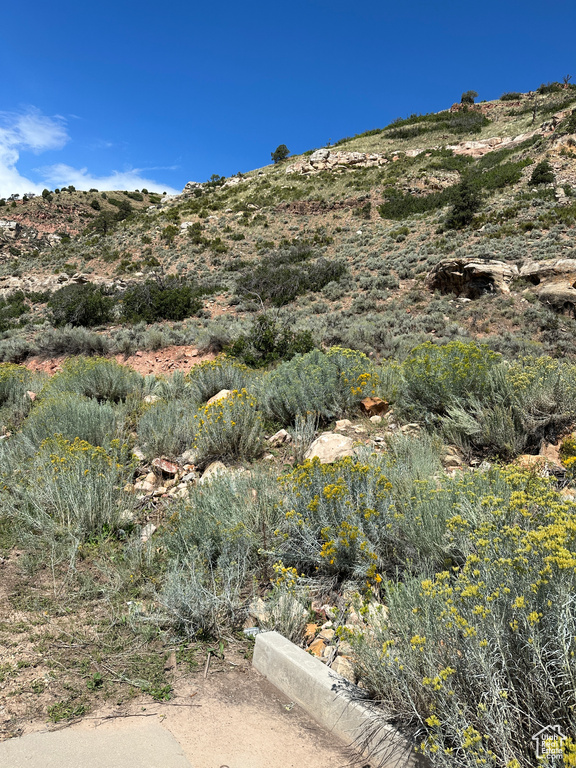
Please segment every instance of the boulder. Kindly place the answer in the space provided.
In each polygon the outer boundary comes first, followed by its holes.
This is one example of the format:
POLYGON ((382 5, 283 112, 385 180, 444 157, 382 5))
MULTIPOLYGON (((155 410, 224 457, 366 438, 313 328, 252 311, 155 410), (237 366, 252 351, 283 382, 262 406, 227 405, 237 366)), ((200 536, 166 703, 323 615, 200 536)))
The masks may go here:
POLYGON ((558 259, 542 262, 526 262, 520 270, 520 277, 532 283, 531 292, 535 294, 540 301, 559 311, 567 311, 573 314, 576 310, 576 259, 558 259))
POLYGON ((289 443, 292 441, 292 437, 285 429, 281 429, 269 438, 268 443, 273 447, 278 447, 285 443, 289 443))
POLYGON ((356 684, 357 679, 353 665, 348 659, 342 656, 337 656, 331 666, 331 668, 334 672, 350 682, 356 684))
POLYGON ((210 405, 222 399, 226 398, 232 394, 232 390, 224 389, 216 394, 207 401, 206 405, 210 405))
POLYGON ((305 455, 305 459, 312 459, 317 457, 321 464, 332 463, 341 458, 353 455, 353 442, 352 438, 346 436, 333 433, 324 433, 317 438, 311 445, 305 455))
POLYGON ((366 397, 360 401, 360 408, 364 414, 370 417, 374 416, 378 416, 384 413, 389 409, 389 403, 378 397, 366 397))
POLYGON ((178 465, 161 458, 155 458, 152 462, 153 468, 159 471, 159 472, 174 476, 178 473, 179 469, 178 465))
POLYGON ((227 467, 223 463, 219 461, 215 461, 208 465, 202 476, 198 482, 201 484, 211 481, 216 475, 224 473, 228 471, 227 467))
POLYGON ((451 293, 463 298, 476 299, 483 295, 497 292, 506 294, 510 292, 509 285, 512 279, 518 275, 518 267, 500 261, 485 259, 475 259, 463 257, 442 260, 430 271, 426 279, 426 284, 429 289, 439 291, 445 294, 451 293))
POLYGON ((352 427, 352 422, 348 419, 340 419, 342 420, 337 420, 335 426, 335 431, 342 431, 352 427))

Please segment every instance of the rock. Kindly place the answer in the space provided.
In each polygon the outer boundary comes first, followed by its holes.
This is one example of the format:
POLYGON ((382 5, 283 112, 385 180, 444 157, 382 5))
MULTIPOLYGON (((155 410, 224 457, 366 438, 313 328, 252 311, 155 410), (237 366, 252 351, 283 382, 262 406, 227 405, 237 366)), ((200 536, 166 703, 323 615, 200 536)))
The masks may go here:
POLYGON ((455 469, 463 467, 463 461, 456 455, 446 455, 442 461, 444 467, 448 469, 455 469))
POLYGON ((317 457, 322 464, 331 463, 336 461, 341 458, 353 455, 353 440, 349 437, 332 433, 324 433, 317 438, 311 445, 305 455, 305 459, 312 459, 317 457))
POLYGON ((321 658, 323 655, 324 650, 327 645, 325 641, 320 638, 316 638, 308 647, 308 651, 316 657, 321 658))
POLYGON ((335 630, 332 628, 326 628, 321 630, 318 636, 320 638, 330 643, 333 639, 335 634, 335 630))
POLYGON ((307 623, 304 638, 308 643, 312 641, 315 637, 318 630, 318 624, 314 623, 307 623))
POLYGON ((337 420, 335 426, 335 431, 342 431, 352 427, 352 422, 348 419, 340 419, 342 420, 337 420))
POLYGON ((152 404, 160 400, 160 397, 156 395, 151 394, 144 397, 144 402, 148 404, 152 404))
POLYGON ((346 658, 342 656, 337 656, 330 668, 337 674, 349 681, 355 684, 357 680, 357 677, 352 663, 346 658))
POLYGON ((500 261, 485 259, 475 259, 463 257, 442 260, 430 271, 426 279, 426 285, 431 290, 437 290, 443 293, 451 293, 463 298, 475 299, 485 294, 498 293, 509 294, 509 285, 513 278, 518 275, 518 267, 500 261))
POLYGON ((268 442, 270 443, 271 447, 278 447, 285 443, 289 443, 292 441, 292 437, 285 429, 281 429, 269 438, 268 442))
POLYGON ((172 476, 177 474, 179 470, 178 465, 161 458, 155 458, 152 462, 153 467, 161 472, 172 476))
POLYGON ((36 400, 37 396, 38 395, 34 392, 32 391, 28 391, 27 390, 26 395, 31 402, 33 402, 36 400))
POLYGON ((267 610, 265 602, 262 598, 257 598, 251 602, 248 608, 248 614, 257 621, 261 624, 263 624, 266 622, 267 614, 267 610))
POLYGON ((556 464, 561 466, 560 451, 561 442, 554 444, 543 442, 543 443, 539 452, 539 455, 545 458, 550 460, 556 464))
POLYGON ((215 476, 221 474, 225 473, 229 470, 223 463, 219 461, 215 461, 210 464, 205 470, 202 476, 198 482, 201 484, 211 481, 215 476))
POLYGON ((156 526, 152 523, 148 523, 148 524, 144 526, 141 532, 141 539, 143 543, 147 542, 156 530, 156 526))
POLYGON ((377 415, 375 415, 370 417, 370 420, 372 424, 377 425, 381 424, 383 420, 381 416, 377 415))
POLYGON ((386 412, 389 407, 389 403, 378 397, 366 397, 360 401, 360 408, 364 414, 371 417, 380 415, 386 412))
POLYGON ((182 454, 181 458, 184 465, 188 464, 189 465, 195 465, 197 461, 197 456, 192 449, 188 449, 182 454))
POLYGON ((153 486, 157 485, 158 479, 154 472, 150 472, 144 477, 144 481, 148 483, 153 486))
POLYGON ((548 458, 541 456, 525 454, 517 457, 514 464, 523 470, 534 472, 542 477, 547 477, 551 475, 562 477, 566 474, 566 469, 560 463, 548 458))
POLYGON ((151 493, 154 489, 155 485, 143 480, 135 482, 133 488, 137 491, 142 491, 145 493, 151 493))
POLYGON ((212 397, 207 401, 206 405, 210 405, 214 403, 231 395, 233 390, 223 389, 212 397))
POLYGON ((138 447, 134 447, 132 454, 138 461, 144 461, 146 457, 145 456, 144 452, 138 447))
POLYGON ((559 259, 542 262, 526 262, 520 270, 520 277, 532 283, 530 291, 536 295, 540 301, 559 311, 566 311, 573 313, 576 308, 576 259, 559 259))

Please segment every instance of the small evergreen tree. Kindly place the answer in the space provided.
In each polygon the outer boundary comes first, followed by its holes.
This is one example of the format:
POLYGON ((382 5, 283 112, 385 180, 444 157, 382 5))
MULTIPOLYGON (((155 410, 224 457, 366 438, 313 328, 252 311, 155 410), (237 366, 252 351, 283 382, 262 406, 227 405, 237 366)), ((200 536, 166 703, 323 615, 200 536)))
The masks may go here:
POLYGON ((286 145, 282 144, 277 147, 275 151, 271 153, 271 157, 274 164, 278 164, 287 158, 290 153, 286 145))
POLYGON ((548 160, 544 160, 537 164, 534 169, 529 182, 530 185, 537 185, 551 183, 555 182, 555 175, 552 167, 548 160))
POLYGON ((448 216, 445 225, 447 229, 460 229, 468 225, 472 222, 474 215, 481 205, 481 195, 470 177, 464 177, 456 189, 454 195, 454 200, 453 207, 448 216))
POLYGON ((461 99, 461 104, 474 104, 475 97, 478 97, 478 93, 473 90, 468 90, 462 94, 461 99))

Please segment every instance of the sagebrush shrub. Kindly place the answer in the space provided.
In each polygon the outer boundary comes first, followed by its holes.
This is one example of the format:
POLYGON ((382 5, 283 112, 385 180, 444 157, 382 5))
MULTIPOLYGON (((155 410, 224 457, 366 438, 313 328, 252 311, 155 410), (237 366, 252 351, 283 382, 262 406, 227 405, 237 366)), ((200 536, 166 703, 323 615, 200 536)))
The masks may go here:
POLYGON ((255 374, 246 366, 222 354, 213 361, 207 361, 193 367, 186 378, 190 392, 190 397, 198 402, 204 402, 222 390, 226 389, 233 390, 240 390, 250 386, 250 382, 255 378, 255 374))
POLYGON ((464 398, 481 397, 489 390, 489 372, 500 359, 500 355, 490 350, 488 346, 474 342, 453 341, 441 346, 428 341, 415 348, 409 358, 404 362, 402 370, 404 380, 399 393, 399 404, 408 412, 425 421, 432 421, 435 415, 444 413, 449 406, 459 399, 464 398))
POLYGON ((153 404, 145 410, 138 423, 137 431, 139 444, 149 458, 162 455, 176 457, 193 444, 193 426, 196 409, 187 400, 172 399, 167 401, 162 400, 153 404))
POLYGON ((326 351, 314 350, 304 355, 297 355, 291 360, 280 365, 262 380, 261 395, 264 411, 268 416, 285 424, 291 424, 298 415, 304 415, 309 412, 315 413, 324 420, 339 418, 355 409, 362 397, 375 394, 378 387, 378 376, 375 366, 363 353, 338 347, 333 347, 326 351))
POLYGON ((61 393, 41 399, 33 408, 22 426, 22 436, 36 446, 40 445, 45 439, 60 435, 69 440, 80 439, 97 446, 105 445, 120 435, 123 425, 123 414, 110 403, 99 403, 93 399, 70 393, 61 393))
POLYGON ((246 389, 232 391, 230 395, 199 409, 194 418, 193 428, 194 432, 194 449, 200 462, 206 463, 216 459, 251 459, 258 455, 262 450, 263 427, 261 417, 256 407, 256 401, 246 389))
MULTIPOLYGON (((456 508, 448 524, 448 539, 464 556, 458 565, 413 579, 389 581, 383 598, 389 613, 370 633, 352 638, 365 683, 376 698, 385 700, 394 712, 395 721, 412 732, 420 750, 430 758, 434 766, 472 768, 480 765, 528 768, 536 764, 532 736, 548 723, 558 724, 567 735, 571 733, 576 696, 573 682, 576 675, 576 508, 553 489, 549 482, 529 474, 508 470, 492 473, 496 493, 487 487, 480 498, 481 516, 471 517, 465 504, 456 508)), ((576 743, 566 743, 565 766, 576 762, 576 743)))
POLYGON ((45 536, 64 534, 71 534, 75 539, 83 540, 95 534, 111 532, 127 519, 134 504, 134 497, 122 490, 133 471, 128 459, 129 453, 127 446, 112 442, 107 450, 77 438, 68 440, 60 435, 43 440, 35 454, 28 460, 21 483, 3 494, 5 509, 32 530, 45 536))
POLYGON ((128 366, 120 364, 114 360, 99 358, 89 358, 79 357, 66 360, 62 367, 62 371, 55 375, 48 386, 50 391, 72 392, 101 401, 107 401, 118 402, 124 400, 132 393, 136 393, 141 390, 143 379, 139 374, 128 366))

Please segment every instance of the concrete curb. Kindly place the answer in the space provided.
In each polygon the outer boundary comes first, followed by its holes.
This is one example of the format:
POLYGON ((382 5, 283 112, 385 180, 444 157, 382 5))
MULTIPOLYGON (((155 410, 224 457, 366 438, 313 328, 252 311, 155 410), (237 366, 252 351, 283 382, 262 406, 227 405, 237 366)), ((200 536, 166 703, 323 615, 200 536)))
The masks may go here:
POLYGON ((253 664, 254 668, 287 696, 305 710, 323 727, 347 744, 352 746, 375 762, 374 768, 429 768, 429 761, 414 752, 411 747, 396 729, 383 721, 382 714, 375 706, 357 699, 362 695, 360 689, 325 666, 322 662, 274 631, 260 633, 256 636, 253 664))

